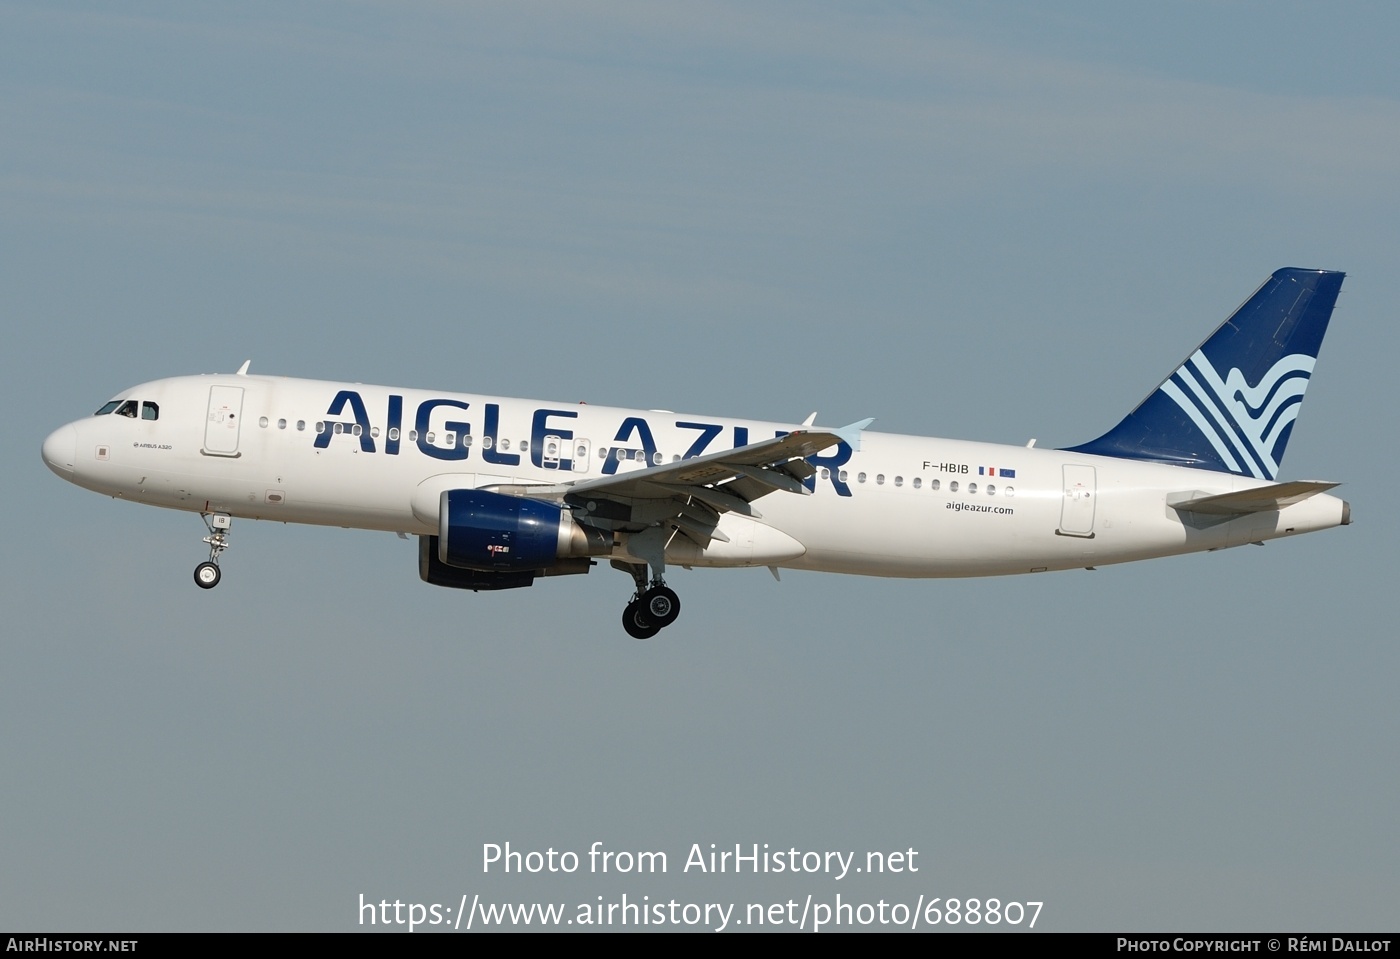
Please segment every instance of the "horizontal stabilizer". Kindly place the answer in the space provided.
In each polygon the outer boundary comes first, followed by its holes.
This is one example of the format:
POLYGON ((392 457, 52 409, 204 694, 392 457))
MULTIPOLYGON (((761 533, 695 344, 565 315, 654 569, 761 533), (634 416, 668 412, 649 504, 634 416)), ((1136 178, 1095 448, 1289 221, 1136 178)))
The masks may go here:
POLYGON ((1172 497, 1168 496, 1168 504, 1175 510, 1209 515, 1231 516, 1282 510, 1286 507, 1336 487, 1337 483, 1317 481, 1294 481, 1223 494, 1203 496, 1187 495, 1194 497, 1174 502, 1172 497))

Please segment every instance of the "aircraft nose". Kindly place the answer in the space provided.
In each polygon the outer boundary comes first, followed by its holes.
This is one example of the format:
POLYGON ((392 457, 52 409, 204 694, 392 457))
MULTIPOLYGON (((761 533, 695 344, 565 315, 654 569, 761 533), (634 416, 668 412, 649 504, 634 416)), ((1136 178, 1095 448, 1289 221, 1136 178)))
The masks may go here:
POLYGON ((65 479, 70 479, 73 473, 76 455, 77 430, 70 424, 59 428, 49 435, 43 443, 42 454, 44 462, 54 473, 65 479))

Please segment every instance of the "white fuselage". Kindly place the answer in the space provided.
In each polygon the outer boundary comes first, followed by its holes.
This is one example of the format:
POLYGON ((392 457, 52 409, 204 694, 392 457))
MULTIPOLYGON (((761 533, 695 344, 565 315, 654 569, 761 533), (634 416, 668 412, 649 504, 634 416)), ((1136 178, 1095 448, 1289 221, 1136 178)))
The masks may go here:
MULTIPOLYGON (((238 517, 434 535, 438 531, 438 499, 442 490, 584 480, 737 447, 800 429, 790 424, 250 375, 221 374, 163 379, 125 390, 120 398, 154 406, 154 420, 111 413, 82 419, 57 430, 45 443, 44 458, 64 478, 96 492, 162 507, 238 517)), ((881 576, 934 577, 993 575, 1092 566, 1231 546, 1340 525, 1347 521, 1344 502, 1324 493, 1283 508, 1202 524, 1188 523, 1168 503, 1270 485, 1232 474, 1060 451, 864 431, 857 451, 834 447, 809 460, 817 469, 808 497, 778 490, 756 501, 757 519, 726 512, 719 523, 729 542, 672 544, 666 560, 684 566, 772 566, 881 576)), ((614 555, 630 560, 623 542, 614 555)))

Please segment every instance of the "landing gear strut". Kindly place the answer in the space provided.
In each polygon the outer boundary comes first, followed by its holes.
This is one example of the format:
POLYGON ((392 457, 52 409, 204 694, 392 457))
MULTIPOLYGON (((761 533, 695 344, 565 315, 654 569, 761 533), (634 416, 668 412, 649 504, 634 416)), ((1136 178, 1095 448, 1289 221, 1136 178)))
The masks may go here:
POLYGON ((614 561, 612 565, 631 574, 636 585, 636 591, 624 610, 622 619, 625 631, 634 638, 641 640, 649 639, 677 619, 680 609, 679 597, 659 577, 648 582, 647 576, 648 568, 647 564, 633 564, 614 561))
POLYGON ((212 589, 221 581, 221 571, 219 565, 219 557, 229 546, 228 538, 232 517, 223 513, 200 513, 210 534, 201 541, 210 546, 210 560, 198 565, 194 572, 194 580, 201 589, 212 589))

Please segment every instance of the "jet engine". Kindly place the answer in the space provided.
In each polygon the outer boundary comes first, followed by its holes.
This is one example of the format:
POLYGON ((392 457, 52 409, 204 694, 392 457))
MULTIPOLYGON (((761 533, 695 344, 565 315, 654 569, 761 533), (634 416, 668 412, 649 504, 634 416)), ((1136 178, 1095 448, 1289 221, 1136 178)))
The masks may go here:
POLYGON ((481 490, 461 489, 441 493, 438 536, 420 537, 420 577, 431 584, 474 590, 516 588, 530 585, 536 575, 586 572, 590 564, 586 557, 611 553, 614 539, 610 532, 577 524, 568 511, 549 503, 481 490))

